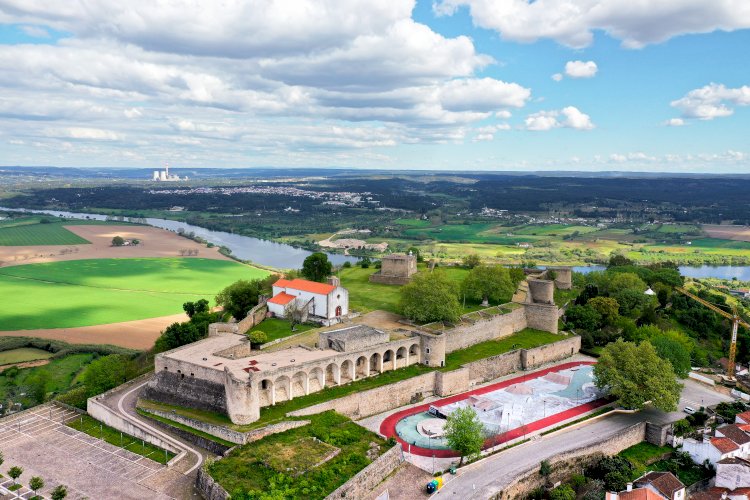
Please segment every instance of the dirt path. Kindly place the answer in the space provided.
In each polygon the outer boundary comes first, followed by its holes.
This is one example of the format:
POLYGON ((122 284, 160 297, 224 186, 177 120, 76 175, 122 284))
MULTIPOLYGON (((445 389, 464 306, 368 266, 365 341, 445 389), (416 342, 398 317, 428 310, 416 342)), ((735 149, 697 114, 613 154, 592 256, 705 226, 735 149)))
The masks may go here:
POLYGON ((176 257, 182 257, 186 250, 198 251, 193 257, 226 260, 232 260, 218 252, 218 247, 211 248, 168 231, 150 226, 114 225, 66 225, 65 228, 92 243, 76 245, 12 246, 0 246, 0 267, 55 261, 106 258, 176 257), (127 240, 138 239, 141 243, 135 246, 112 247, 111 242, 112 238, 119 235, 127 240))
POLYGON ((0 373, 9 368, 16 366, 19 368, 27 368, 46 365, 50 363, 50 359, 42 359, 40 360, 28 361, 24 362, 12 363, 0 365, 0 373))
POLYGON ((163 329, 175 322, 182 322, 190 319, 183 313, 169 316, 124 322, 91 326, 68 328, 4 331, 0 332, 0 336, 12 336, 35 337, 60 340, 74 344, 109 344, 139 350, 146 350, 151 348, 163 329))

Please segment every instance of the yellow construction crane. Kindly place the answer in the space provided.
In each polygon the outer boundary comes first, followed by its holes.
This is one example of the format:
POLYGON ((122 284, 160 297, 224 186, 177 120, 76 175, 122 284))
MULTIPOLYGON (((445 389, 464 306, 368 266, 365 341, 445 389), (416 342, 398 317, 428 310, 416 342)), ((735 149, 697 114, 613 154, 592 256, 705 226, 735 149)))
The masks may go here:
POLYGON ((684 288, 680 287, 674 287, 677 291, 693 299, 717 313, 731 320, 732 324, 732 332, 728 362, 727 377, 735 379, 735 362, 737 346, 737 340, 738 326, 741 325, 750 330, 750 324, 741 319, 737 311, 736 307, 732 305, 732 312, 730 313, 688 291, 684 288))

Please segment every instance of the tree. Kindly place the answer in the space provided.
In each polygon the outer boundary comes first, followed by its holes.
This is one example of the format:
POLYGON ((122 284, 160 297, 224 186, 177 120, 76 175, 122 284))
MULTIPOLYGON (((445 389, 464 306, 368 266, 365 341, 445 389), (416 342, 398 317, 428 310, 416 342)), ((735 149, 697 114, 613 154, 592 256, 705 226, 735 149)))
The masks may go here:
POLYGON ((187 302, 183 304, 183 310, 185 311, 189 318, 193 318, 194 315, 198 313, 204 313, 209 312, 209 302, 205 299, 201 299, 194 302, 187 302))
POLYGON ((601 314, 593 308, 587 304, 588 305, 575 305, 569 306, 565 312, 566 321, 574 327, 589 331, 593 331, 598 328, 602 320, 601 314))
POLYGON ((28 378, 27 382, 29 386, 29 395, 36 401, 40 403, 45 401, 47 394, 47 387, 50 380, 49 372, 45 371, 41 371, 28 378))
POLYGON ((248 280, 239 280, 223 289, 215 298, 217 304, 239 321, 245 318, 248 312, 258 304, 260 296, 264 294, 270 294, 272 289, 272 285, 278 278, 274 274, 264 279, 248 280))
POLYGON ((364 269, 369 268, 372 263, 370 258, 366 256, 359 261, 359 263, 360 267, 364 269))
POLYGON ((15 485, 17 480, 22 474, 24 469, 21 467, 17 466, 13 466, 8 470, 8 474, 13 480, 15 485))
POLYGON ((464 266, 470 269, 473 269, 481 265, 481 258, 476 254, 470 254, 463 257, 462 261, 464 266))
POLYGON ((260 345, 266 342, 268 337, 266 333, 260 330, 254 330, 256 331, 251 331, 247 333, 247 337, 252 345, 260 345))
POLYGON ((37 490, 38 490, 44 487, 44 481, 41 477, 37 476, 33 476, 30 480, 29 483, 29 487, 33 490, 35 497, 37 494, 37 490))
POLYGON ((550 500, 576 500, 576 493, 572 487, 568 484, 564 484, 555 488, 551 491, 549 496, 550 500))
POLYGON ((407 249, 407 254, 411 254, 416 256, 416 259, 418 263, 424 262, 424 258, 419 249, 415 246, 412 246, 407 249))
MULTIPOLYGON (((195 324, 191 321, 189 322, 176 322, 168 326, 162 333, 155 343, 154 352, 162 352, 191 343, 198 341, 204 336, 195 324)), ((199 317, 195 314, 194 318, 199 317)))
POLYGON ((609 282, 608 288, 611 294, 613 294, 625 290, 634 290, 639 292, 642 294, 646 291, 647 285, 637 274, 628 272, 618 272, 613 275, 609 282))
POLYGON ((669 361, 676 375, 681 378, 686 378, 691 368, 690 357, 690 351, 684 349, 683 345, 677 340, 664 335, 654 337, 650 341, 656 350, 657 354, 663 359, 669 361))
POLYGON ((662 411, 668 412, 676 410, 682 386, 676 379, 675 373, 669 361, 660 358, 650 341, 643 341, 639 345, 620 339, 604 347, 598 362, 594 367, 595 383, 599 389, 608 388, 611 395, 615 396, 626 409, 641 409, 647 401, 662 411))
POLYGON ((400 292, 399 309, 404 316, 419 323, 427 323, 437 321, 445 321, 454 322, 459 319, 461 310, 454 284, 443 272, 437 271, 432 273, 421 273, 414 275, 411 282, 401 288, 400 292))
POLYGON ((124 238, 123 238, 119 235, 112 238, 112 245, 115 246, 123 246, 125 242, 124 238))
POLYGON ((63 485, 58 485, 58 486, 54 488, 50 494, 50 498, 53 500, 62 500, 67 497, 67 488, 63 485))
POLYGON ((332 264, 328 259, 327 255, 321 252, 315 252, 306 258, 303 262, 301 273, 306 278, 313 281, 323 282, 332 272, 332 264))
POLYGON ((613 267, 633 265, 633 261, 624 256, 620 254, 615 254, 611 256, 607 267, 613 267))
POLYGON ((599 313, 603 322, 607 325, 613 325, 619 317, 619 304, 614 298, 608 297, 594 297, 588 301, 587 305, 599 313))
POLYGON ((461 286, 463 293, 467 296, 473 299, 482 301, 482 305, 488 305, 490 299, 494 302, 503 302, 510 299, 514 291, 514 287, 507 269, 499 266, 479 266, 473 268, 464 279, 461 286))
POLYGON ((114 354, 102 357, 93 361, 85 370, 83 374, 83 380, 88 392, 89 396, 91 396, 102 393, 120 385, 125 382, 135 377, 138 373, 138 367, 135 361, 124 355, 118 354, 114 354))
POLYGON ((478 454, 481 450, 485 437, 484 427, 473 408, 467 406, 456 410, 449 415, 444 430, 444 436, 450 448, 459 453, 461 457, 459 465, 463 463, 464 457, 478 454))

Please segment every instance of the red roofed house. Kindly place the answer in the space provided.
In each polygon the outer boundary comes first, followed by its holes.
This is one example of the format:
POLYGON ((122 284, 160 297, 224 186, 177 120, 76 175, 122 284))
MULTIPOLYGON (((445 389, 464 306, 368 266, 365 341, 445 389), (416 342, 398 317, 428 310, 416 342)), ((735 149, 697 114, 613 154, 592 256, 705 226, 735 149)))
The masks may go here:
POLYGON ((635 489, 633 483, 628 483, 626 491, 616 493, 608 492, 606 495, 606 500, 685 500, 686 496, 686 490, 684 484, 675 476, 671 473, 667 472, 649 472, 635 481, 635 489))
POLYGON ((745 411, 747 412, 743 412, 736 415, 735 422, 737 424, 750 424, 750 411, 745 411))
POLYGON ((698 464, 703 464, 707 459, 714 467, 717 462, 726 458, 732 458, 740 454, 740 446, 727 437, 713 437, 705 436, 703 440, 698 440, 690 438, 685 439, 683 443, 683 451, 689 453, 694 462, 698 464))
POLYGON ((273 296, 267 302, 269 311, 276 317, 285 318, 290 308, 304 311, 303 316, 307 316, 312 320, 328 325, 338 323, 342 316, 348 315, 348 290, 340 286, 338 278, 332 276, 327 283, 321 283, 300 279, 287 280, 282 278, 273 284, 273 296))

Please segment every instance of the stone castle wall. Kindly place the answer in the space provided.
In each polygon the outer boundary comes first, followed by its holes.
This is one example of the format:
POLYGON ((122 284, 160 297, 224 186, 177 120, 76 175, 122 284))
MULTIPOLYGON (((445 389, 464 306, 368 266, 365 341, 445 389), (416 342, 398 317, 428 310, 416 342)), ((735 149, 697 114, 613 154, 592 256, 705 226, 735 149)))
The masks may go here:
POLYGON ((527 327, 527 323, 526 314, 523 307, 519 307, 508 313, 495 315, 490 318, 478 320, 473 324, 460 325, 443 333, 446 339, 446 344, 445 349, 447 353, 466 348, 476 344, 482 342, 511 335, 527 327))
POLYGON ((572 336, 563 340, 531 349, 520 351, 520 362, 521 368, 526 370, 535 368, 547 363, 561 360, 570 357, 575 353, 579 352, 581 347, 581 336, 572 336))
POLYGON ((570 348, 577 352, 580 347, 580 337, 575 336, 564 339, 555 343, 528 350, 520 349, 467 364, 456 370, 445 372, 432 372, 381 387, 348 395, 338 399, 329 401, 288 413, 287 416, 306 416, 329 410, 334 410, 353 419, 358 419, 384 412, 409 404, 417 402, 422 398, 434 395, 445 396, 467 391, 473 386, 510 374, 521 369, 527 369, 571 356, 570 348), (523 360, 533 360, 534 365, 525 365, 523 360))
POLYGON ((227 412, 225 388, 223 382, 214 381, 201 377, 185 377, 181 374, 162 370, 156 372, 153 379, 142 389, 141 397, 159 402, 173 405, 190 407, 202 410, 223 413, 227 412))
POLYGON ((403 285, 408 284, 412 278, 404 277, 383 275, 381 272, 377 272, 370 275, 369 280, 371 282, 382 284, 391 285, 403 285))
POLYGON ((357 499, 367 498, 371 491, 376 487, 400 465, 404 460, 403 453, 400 445, 397 444, 374 461, 344 484, 337 489, 325 498, 325 500, 331 500, 344 498, 357 499))
POLYGON ((526 323, 528 327, 553 333, 558 333, 558 308, 553 304, 536 304, 528 303, 524 305, 526 323))

